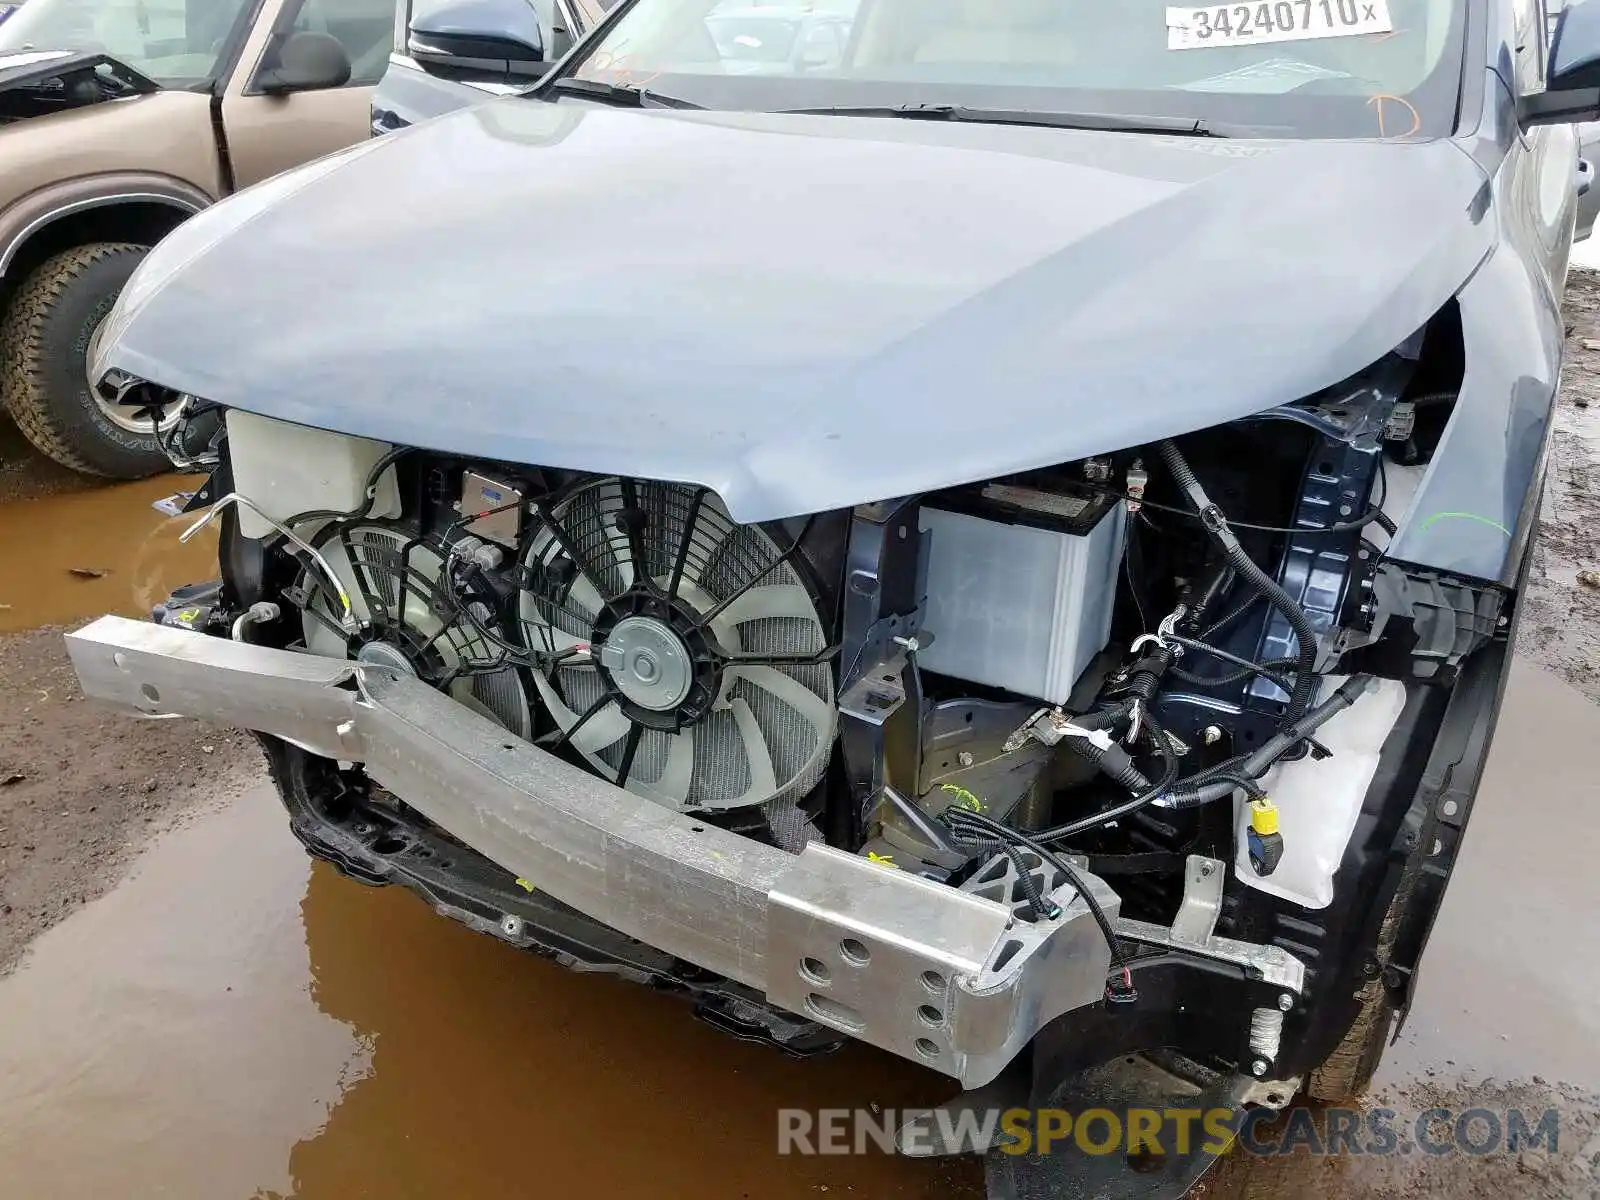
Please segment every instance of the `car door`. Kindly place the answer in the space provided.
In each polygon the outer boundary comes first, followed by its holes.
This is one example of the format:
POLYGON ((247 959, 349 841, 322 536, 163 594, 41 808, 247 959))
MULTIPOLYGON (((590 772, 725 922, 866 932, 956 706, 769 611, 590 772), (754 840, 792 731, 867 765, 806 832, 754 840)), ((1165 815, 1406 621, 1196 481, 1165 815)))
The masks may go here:
POLYGON ((393 0, 266 0, 224 91, 221 104, 222 124, 235 187, 243 187, 364 139, 368 135, 372 92, 387 65, 393 34, 393 0), (351 67, 347 83, 277 94, 269 82, 284 44, 298 32, 331 36, 342 47, 351 67))

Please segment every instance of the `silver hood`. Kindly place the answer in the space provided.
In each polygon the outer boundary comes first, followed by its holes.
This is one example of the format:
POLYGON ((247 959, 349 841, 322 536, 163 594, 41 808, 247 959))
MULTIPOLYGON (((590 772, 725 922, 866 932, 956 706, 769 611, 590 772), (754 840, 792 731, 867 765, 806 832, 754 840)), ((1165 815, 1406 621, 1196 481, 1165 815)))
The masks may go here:
POLYGON ((509 461, 699 483, 718 491, 736 520, 766 520, 907 494, 1082 457, 1239 418, 1333 385, 1403 342, 1459 288, 1494 244, 1480 169, 1453 143, 1235 141, 838 117, 624 110, 514 98, 454 114, 281 176, 198 215, 154 251, 118 303, 99 365, 255 413, 406 445, 509 461))

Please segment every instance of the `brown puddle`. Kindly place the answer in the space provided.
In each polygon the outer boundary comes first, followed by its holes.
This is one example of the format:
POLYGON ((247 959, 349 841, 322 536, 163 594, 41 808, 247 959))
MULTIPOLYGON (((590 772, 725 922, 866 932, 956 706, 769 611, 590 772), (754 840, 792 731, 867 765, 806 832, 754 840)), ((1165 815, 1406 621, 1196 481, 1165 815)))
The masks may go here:
MULTIPOLYGON (((307 863, 266 789, 261 788, 157 844, 123 886, 43 937, 0 992, 0 1195, 24 1197, 495 1197, 511 1194, 776 1200, 832 1194, 962 1200, 982 1195, 975 1164, 926 1164, 881 1157, 780 1158, 776 1153, 777 1109, 925 1103, 946 1093, 940 1079, 865 1049, 804 1063, 711 1032, 675 1000, 606 978, 573 974, 454 925, 399 889, 367 889, 307 863)), ((1518 665, 1466 849, 1433 938, 1412 1022, 1384 1068, 1393 1107, 1563 1104, 1563 1163, 1595 1133, 1594 1107, 1533 1077, 1600 1089, 1600 977, 1591 953, 1600 882, 1592 867, 1599 786, 1588 749, 1600 741, 1600 712, 1552 676, 1518 665)), ((1517 1160, 1411 1157, 1233 1163, 1206 1196, 1345 1197, 1590 1196, 1593 1178, 1517 1160)))
POLYGON ((207 529, 183 546, 177 538, 198 516, 167 518, 150 507, 154 501, 179 491, 194 491, 204 477, 166 476, 161 478, 0 504, 0 634, 73 621, 110 612, 141 617, 181 585, 216 577, 216 534, 207 529))
POLYGON ((779 1199, 823 1194, 954 1199, 979 1195, 976 1170, 883 1157, 778 1158, 777 1109, 926 1103, 945 1094, 939 1079, 868 1050, 800 1063, 702 1027, 683 1003, 612 979, 574 974, 454 925, 399 889, 368 889, 307 863, 271 793, 256 787, 239 802, 158 843, 126 884, 41 939, 0 995, 0 1193, 7 1196, 334 1197, 640 1196, 779 1199))

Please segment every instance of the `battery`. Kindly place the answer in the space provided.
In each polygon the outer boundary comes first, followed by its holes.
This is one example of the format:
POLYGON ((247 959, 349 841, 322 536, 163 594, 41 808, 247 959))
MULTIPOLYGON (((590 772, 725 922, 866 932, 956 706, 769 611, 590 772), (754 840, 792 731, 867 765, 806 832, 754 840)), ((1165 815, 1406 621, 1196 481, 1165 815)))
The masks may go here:
POLYGON ((1126 507, 1113 497, 1005 483, 994 483, 931 499, 920 511, 920 527, 927 537, 927 592, 922 627, 935 635, 932 644, 917 652, 920 667, 972 683, 990 686, 1054 704, 1065 703, 1090 660, 1107 645, 1125 533, 1126 507))

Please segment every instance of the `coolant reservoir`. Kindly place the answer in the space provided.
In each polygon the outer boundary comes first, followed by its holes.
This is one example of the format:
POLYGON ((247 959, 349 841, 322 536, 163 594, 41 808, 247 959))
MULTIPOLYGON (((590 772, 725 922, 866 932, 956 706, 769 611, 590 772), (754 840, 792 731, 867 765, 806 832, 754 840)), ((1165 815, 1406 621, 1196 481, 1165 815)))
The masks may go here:
MULTIPOLYGON (((358 438, 230 410, 225 416, 234 489, 249 499, 271 518, 281 521, 311 510, 354 511, 362 506, 367 478, 380 459, 393 448, 388 443, 358 438)), ((383 472, 369 517, 396 518, 402 513, 393 468, 383 472)), ((273 531, 269 524, 247 508, 239 506, 240 530, 246 537, 261 538, 273 531)))

